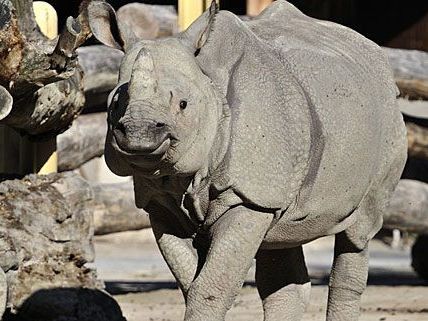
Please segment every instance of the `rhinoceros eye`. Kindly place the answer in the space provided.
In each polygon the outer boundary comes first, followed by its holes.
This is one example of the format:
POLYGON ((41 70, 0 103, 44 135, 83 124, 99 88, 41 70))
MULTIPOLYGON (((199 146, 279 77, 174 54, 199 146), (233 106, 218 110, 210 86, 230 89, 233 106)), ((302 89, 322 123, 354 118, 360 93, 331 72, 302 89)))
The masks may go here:
POLYGON ((180 101, 179 105, 182 110, 184 110, 187 106, 187 101, 185 100, 180 100, 180 101))

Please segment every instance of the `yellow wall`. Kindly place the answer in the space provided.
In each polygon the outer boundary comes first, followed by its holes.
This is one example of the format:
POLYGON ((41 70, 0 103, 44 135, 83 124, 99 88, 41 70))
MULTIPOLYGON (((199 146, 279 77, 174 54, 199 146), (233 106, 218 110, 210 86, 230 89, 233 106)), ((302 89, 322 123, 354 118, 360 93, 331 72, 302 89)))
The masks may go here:
MULTIPOLYGON (((48 174, 57 171, 57 162, 56 141, 55 137, 48 142, 24 144, 23 148, 32 150, 28 156, 28 162, 31 162, 33 171, 42 174, 48 174)), ((51 39, 55 38, 58 34, 58 18, 55 9, 48 3, 41 1, 33 1, 33 8, 36 21, 42 33, 47 37, 51 39)), ((23 161, 27 163, 27 160, 23 161)))
MULTIPOLYGON (((204 10, 208 8, 211 4, 211 0, 178 0, 179 21, 179 25, 181 30, 185 30, 192 22, 202 14, 204 10)), ((217 2, 220 0, 216 0, 217 2)))

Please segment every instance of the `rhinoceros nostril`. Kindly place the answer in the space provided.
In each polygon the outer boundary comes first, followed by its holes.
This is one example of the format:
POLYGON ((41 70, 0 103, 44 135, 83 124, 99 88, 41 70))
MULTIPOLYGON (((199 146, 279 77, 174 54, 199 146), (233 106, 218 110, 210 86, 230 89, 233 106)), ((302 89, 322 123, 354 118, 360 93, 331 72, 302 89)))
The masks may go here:
POLYGON ((165 127, 165 123, 161 122, 157 122, 156 125, 157 128, 160 128, 165 127))

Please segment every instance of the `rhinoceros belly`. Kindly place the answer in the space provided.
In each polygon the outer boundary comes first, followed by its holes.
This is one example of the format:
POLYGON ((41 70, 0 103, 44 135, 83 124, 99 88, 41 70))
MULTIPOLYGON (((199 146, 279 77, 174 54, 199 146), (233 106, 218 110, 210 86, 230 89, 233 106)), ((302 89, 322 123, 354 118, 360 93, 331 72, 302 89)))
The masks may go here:
MULTIPOLYGON (((344 230, 350 226, 357 220, 359 212, 358 207, 364 197, 376 180, 379 164, 375 156, 377 153, 373 152, 372 157, 367 156, 363 157, 357 153, 354 158, 346 154, 338 155, 335 151, 335 140, 330 140, 324 147, 324 152, 318 164, 312 163, 312 173, 310 171, 294 203, 281 214, 266 236, 263 247, 268 248, 274 248, 293 247, 326 235, 335 234, 344 230)), ((365 144, 360 147, 370 150, 370 146, 365 144)))

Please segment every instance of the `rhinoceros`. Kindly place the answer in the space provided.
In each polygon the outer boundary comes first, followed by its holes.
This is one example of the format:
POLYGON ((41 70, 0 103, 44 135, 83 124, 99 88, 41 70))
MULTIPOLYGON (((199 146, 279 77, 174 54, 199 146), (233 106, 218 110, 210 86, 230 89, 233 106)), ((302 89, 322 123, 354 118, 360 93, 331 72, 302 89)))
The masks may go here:
POLYGON ((113 9, 105 3, 94 2, 89 8, 90 25, 95 36, 103 43, 125 51, 117 86, 110 95, 105 156, 109 168, 118 175, 133 176, 136 205, 148 212, 159 248, 183 293, 186 304, 184 321, 222 321, 232 304, 255 257, 256 261, 256 285, 263 304, 265 321, 300 320, 309 301, 310 283, 301 245, 324 236, 335 235, 334 261, 330 278, 327 320, 358 320, 359 302, 366 285, 368 270, 367 244, 381 227, 383 213, 404 166, 406 158, 405 127, 396 103, 397 90, 386 56, 377 45, 352 30, 337 24, 308 17, 286 1, 278 0, 251 21, 244 21, 228 11, 219 11, 215 3, 186 30, 174 36, 156 40, 138 40, 116 20, 113 9))

